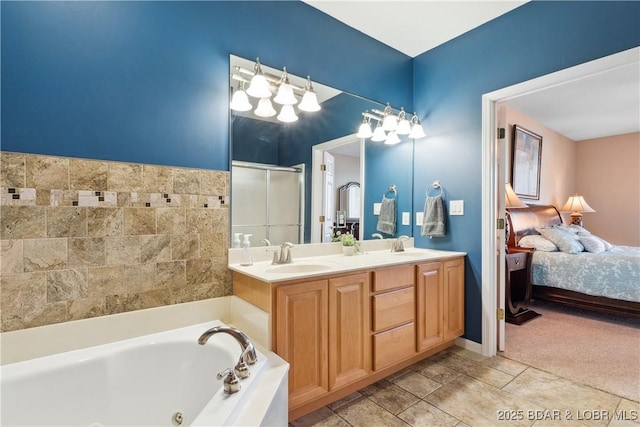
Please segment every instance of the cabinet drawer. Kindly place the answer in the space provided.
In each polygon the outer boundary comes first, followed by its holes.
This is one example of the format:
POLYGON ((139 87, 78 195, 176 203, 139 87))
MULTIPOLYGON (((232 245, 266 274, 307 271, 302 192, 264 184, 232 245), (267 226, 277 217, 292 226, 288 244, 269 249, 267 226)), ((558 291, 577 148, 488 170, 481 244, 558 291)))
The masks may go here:
POLYGON ((377 334, 373 335, 374 364, 374 370, 378 370, 388 366, 413 355, 416 353, 415 342, 415 323, 411 323, 377 334))
POLYGON ((375 292, 385 290, 413 285, 415 279, 414 268, 411 264, 406 266, 392 267, 373 271, 372 291, 375 292))
POLYGON ((376 295, 372 296, 372 304, 373 322, 372 329, 375 332, 406 323, 414 320, 414 288, 412 286, 407 288, 376 295))
POLYGON ((509 271, 515 271, 527 268, 526 267, 526 263, 528 254, 525 252, 520 253, 508 254, 506 257, 507 266, 509 271))

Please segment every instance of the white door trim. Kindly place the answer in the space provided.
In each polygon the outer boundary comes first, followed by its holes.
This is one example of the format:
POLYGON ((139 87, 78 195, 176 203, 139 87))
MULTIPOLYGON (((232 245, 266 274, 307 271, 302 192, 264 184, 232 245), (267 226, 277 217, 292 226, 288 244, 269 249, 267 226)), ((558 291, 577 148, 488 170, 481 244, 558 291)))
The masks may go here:
MULTIPOLYGON (((359 178, 362 197, 361 198, 361 213, 364 212, 364 195, 365 187, 364 176, 365 172, 364 167, 364 139, 358 138, 355 133, 312 146, 312 172, 311 195, 311 216, 310 214, 311 228, 310 243, 320 243, 320 225, 318 218, 322 213, 322 177, 320 173, 320 168, 323 158, 323 152, 348 144, 355 142, 359 142, 360 146, 360 178, 359 178)), ((360 230, 363 230, 363 215, 361 215, 360 224, 360 230)))
POLYGON ((496 245, 497 232, 496 234, 497 188, 504 188, 505 182, 497 182, 497 155, 495 143, 495 133, 498 126, 496 104, 544 89, 577 80, 637 62, 640 55, 640 46, 628 50, 565 69, 482 95, 482 235, 482 354, 486 356, 496 355, 497 343, 497 280, 505 281, 503 275, 498 276, 496 258, 497 253, 501 258, 500 266, 504 261, 504 245, 496 245))

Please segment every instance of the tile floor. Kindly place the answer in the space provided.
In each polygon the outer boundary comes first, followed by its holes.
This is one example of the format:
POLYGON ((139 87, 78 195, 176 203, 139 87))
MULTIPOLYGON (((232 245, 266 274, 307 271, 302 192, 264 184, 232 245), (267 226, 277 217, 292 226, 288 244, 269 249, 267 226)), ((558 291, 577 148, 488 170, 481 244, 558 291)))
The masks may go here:
POLYGON ((640 404, 499 356, 488 358, 458 347, 452 347, 332 404, 290 423, 290 427, 307 426, 459 426, 498 426, 502 425, 543 426, 640 426, 640 404))

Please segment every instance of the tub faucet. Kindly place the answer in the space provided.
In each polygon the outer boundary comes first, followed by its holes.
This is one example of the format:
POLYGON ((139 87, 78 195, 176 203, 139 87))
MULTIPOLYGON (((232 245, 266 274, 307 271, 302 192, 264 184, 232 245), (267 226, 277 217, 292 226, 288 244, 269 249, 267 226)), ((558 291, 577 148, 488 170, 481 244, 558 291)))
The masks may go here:
POLYGON ((403 252, 404 250, 403 241, 409 239, 409 237, 405 235, 400 235, 393 244, 391 250, 391 252, 403 252))
POLYGON ((383 236, 379 233, 373 233, 371 237, 375 239, 378 239, 383 240, 383 236))
POLYGON ((208 330, 201 335, 198 340, 198 344, 204 345, 212 335, 219 333, 225 333, 230 335, 235 338, 240 345, 242 350, 239 360, 234 369, 235 373, 241 378, 245 378, 249 376, 249 369, 247 364, 252 365, 257 361, 257 356, 254 345, 247 335, 235 328, 228 326, 217 326, 208 330))

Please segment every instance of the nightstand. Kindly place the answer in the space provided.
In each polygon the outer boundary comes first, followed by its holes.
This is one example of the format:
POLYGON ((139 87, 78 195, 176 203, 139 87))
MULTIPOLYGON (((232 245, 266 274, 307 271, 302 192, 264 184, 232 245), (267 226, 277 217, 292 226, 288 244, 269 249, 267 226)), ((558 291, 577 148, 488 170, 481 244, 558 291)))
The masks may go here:
POLYGON ((533 319, 541 315, 529 308, 531 297, 531 254, 527 251, 513 252, 506 254, 505 266, 505 293, 506 321, 509 323, 520 325, 533 319))

